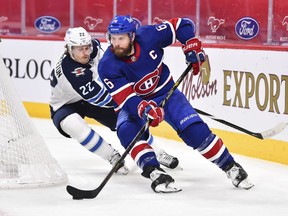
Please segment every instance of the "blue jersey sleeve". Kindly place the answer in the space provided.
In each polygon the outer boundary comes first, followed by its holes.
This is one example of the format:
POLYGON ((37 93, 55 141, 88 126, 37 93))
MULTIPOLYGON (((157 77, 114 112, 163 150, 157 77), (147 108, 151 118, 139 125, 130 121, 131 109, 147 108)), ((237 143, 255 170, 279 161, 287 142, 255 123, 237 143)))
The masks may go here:
POLYGON ((175 43, 177 39, 180 43, 185 44, 187 40, 191 39, 191 38, 195 37, 195 26, 193 22, 189 19, 187 18, 175 18, 168 20, 163 22, 163 23, 155 25, 149 25, 141 27, 137 30, 136 34, 137 40, 141 40, 145 41, 150 44, 154 44, 152 45, 157 46, 160 48, 164 48, 174 43, 175 43))
POLYGON ((183 44, 185 44, 187 40, 191 39, 191 38, 195 37, 195 26, 192 20, 191 20, 187 18, 174 18, 164 22, 167 23, 168 23, 175 33, 175 36, 178 41, 183 44))

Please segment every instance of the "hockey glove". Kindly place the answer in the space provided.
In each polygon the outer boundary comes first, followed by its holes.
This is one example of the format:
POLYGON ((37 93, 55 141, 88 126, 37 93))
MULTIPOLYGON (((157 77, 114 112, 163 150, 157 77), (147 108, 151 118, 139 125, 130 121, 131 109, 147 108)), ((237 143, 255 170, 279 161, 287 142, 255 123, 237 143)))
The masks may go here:
POLYGON ((151 101, 147 102, 146 100, 142 100, 142 102, 140 102, 137 108, 139 117, 145 120, 149 119, 152 120, 150 124, 150 126, 155 127, 159 125, 159 123, 163 121, 164 117, 164 109, 160 107, 157 107, 157 104, 153 101, 151 101))
POLYGON ((196 75, 199 73, 201 64, 206 60, 206 57, 203 48, 202 50, 202 45, 201 41, 197 38, 192 38, 188 40, 187 40, 185 44, 186 45, 182 45, 182 49, 184 53, 186 56, 186 61, 187 63, 191 63, 193 68, 193 74, 196 75))

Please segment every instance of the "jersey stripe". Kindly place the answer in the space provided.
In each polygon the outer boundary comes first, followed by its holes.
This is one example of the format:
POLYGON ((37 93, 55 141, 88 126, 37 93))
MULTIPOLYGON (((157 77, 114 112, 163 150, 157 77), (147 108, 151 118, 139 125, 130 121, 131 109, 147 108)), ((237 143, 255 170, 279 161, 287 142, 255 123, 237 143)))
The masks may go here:
POLYGON ((117 90, 111 93, 111 95, 118 106, 121 108, 128 99, 134 96, 136 96, 136 94, 133 89, 131 85, 132 84, 126 84, 117 90))
POLYGON ((167 21, 164 22, 164 23, 169 25, 171 29, 171 31, 173 35, 173 37, 172 44, 176 42, 176 32, 181 22, 181 18, 174 18, 172 19, 171 19, 167 21))
POLYGON ((133 148, 130 152, 130 154, 133 159, 137 164, 138 162, 138 161, 142 155, 143 156, 145 154, 150 152, 154 152, 152 148, 147 142, 147 141, 142 140, 142 141, 137 142, 133 148))

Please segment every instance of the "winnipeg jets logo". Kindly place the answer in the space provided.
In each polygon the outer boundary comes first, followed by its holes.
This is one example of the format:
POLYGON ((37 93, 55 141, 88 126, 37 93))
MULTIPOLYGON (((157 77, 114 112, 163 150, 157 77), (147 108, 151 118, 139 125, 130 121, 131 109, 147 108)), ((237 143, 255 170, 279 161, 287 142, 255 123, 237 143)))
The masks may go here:
POLYGON ((225 20, 223 19, 218 19, 213 16, 209 17, 207 24, 208 26, 209 24, 212 31, 213 32, 215 33, 220 26, 221 25, 225 23, 225 20))
POLYGON ((158 69, 153 72, 145 76, 139 81, 134 85, 134 89, 137 94, 141 95, 145 95, 149 94, 153 92, 157 86, 160 78, 159 75, 159 71, 158 69))
POLYGON ((80 68, 82 67, 78 68, 77 68, 73 71, 71 72, 77 76, 75 77, 79 77, 80 75, 84 75, 85 73, 84 74, 85 68, 80 68))

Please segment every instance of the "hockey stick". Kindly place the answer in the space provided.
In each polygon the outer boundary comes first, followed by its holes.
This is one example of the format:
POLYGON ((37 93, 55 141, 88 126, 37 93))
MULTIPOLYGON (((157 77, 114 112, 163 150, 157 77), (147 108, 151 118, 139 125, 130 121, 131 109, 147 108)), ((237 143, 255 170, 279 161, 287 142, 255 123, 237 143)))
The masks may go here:
MULTIPOLYGON (((141 137, 149 127, 150 122, 151 124, 151 119, 149 119, 142 127, 131 142, 130 143, 120 158, 117 162, 112 168, 110 172, 107 175, 102 182, 96 189, 90 190, 82 190, 69 185, 67 185, 66 189, 69 194, 72 195, 73 199, 92 199, 96 197, 100 192, 115 172, 118 168, 121 163, 129 153, 136 143, 141 137)), ((192 67, 192 64, 189 64, 188 66, 175 83, 166 96, 160 104, 160 107, 164 107, 164 106, 171 96, 172 94, 175 90, 180 84, 183 80, 186 75, 188 74, 192 67)))
POLYGON ((260 139, 265 139, 274 136, 284 130, 287 125, 287 123, 281 122, 271 129, 261 132, 262 133, 253 132, 241 127, 230 122, 228 122, 222 119, 219 119, 210 114, 200 110, 196 108, 194 108, 198 114, 200 114, 208 117, 223 124, 231 127, 247 134, 257 138, 260 139))

